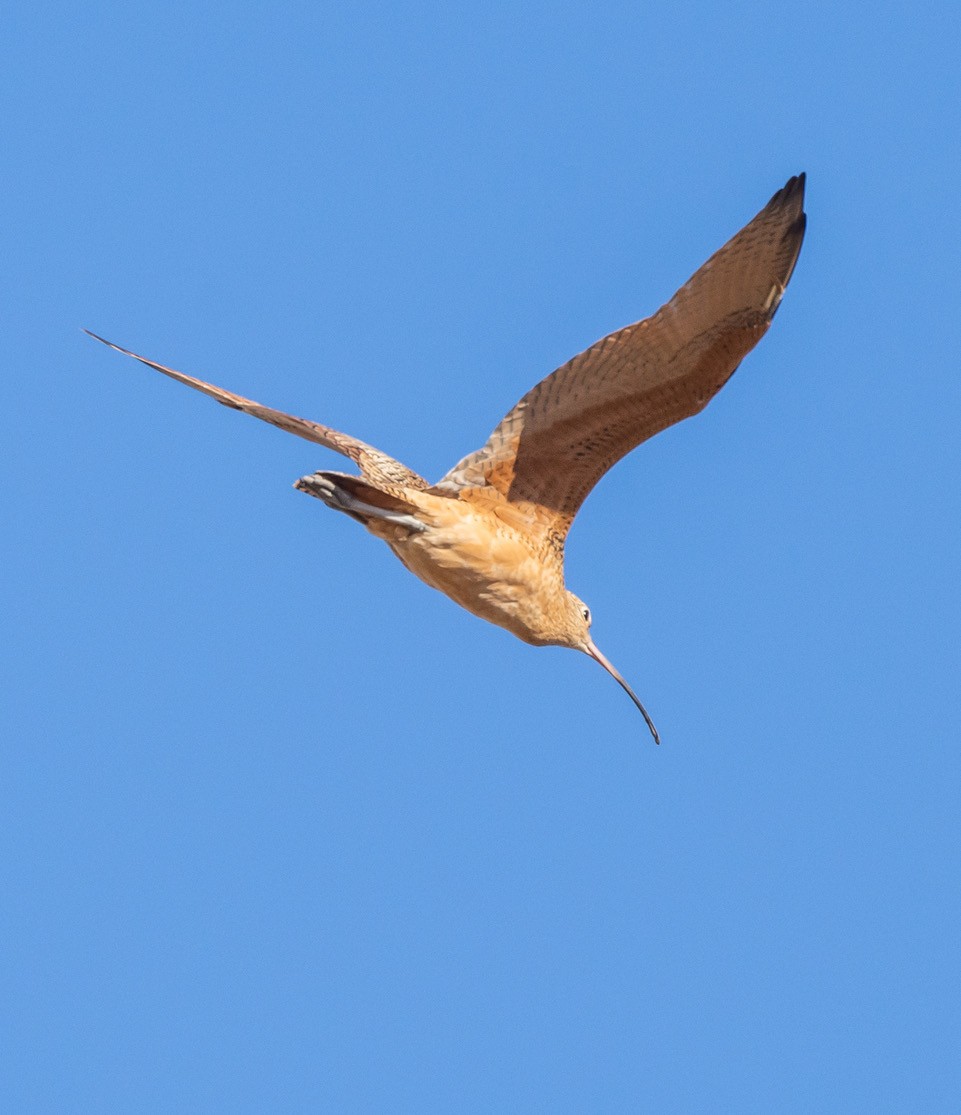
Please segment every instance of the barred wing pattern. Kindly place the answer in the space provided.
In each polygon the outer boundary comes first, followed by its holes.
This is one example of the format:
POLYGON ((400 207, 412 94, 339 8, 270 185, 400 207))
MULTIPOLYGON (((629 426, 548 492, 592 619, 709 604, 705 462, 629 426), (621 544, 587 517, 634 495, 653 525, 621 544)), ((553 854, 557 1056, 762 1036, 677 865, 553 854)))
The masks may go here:
POLYGON ((656 315, 606 336, 536 385, 502 420, 484 447, 461 460, 434 488, 439 492, 470 499, 470 490, 490 486, 531 514, 543 539, 560 546, 575 515, 593 486, 615 463, 642 442, 671 425, 700 411, 725 383, 768 328, 795 267, 804 234, 804 175, 791 178, 750 223, 710 258, 656 315))
POLYGON ((251 415, 290 433, 330 449, 352 460, 359 468, 363 476, 372 482, 424 490, 428 486, 425 480, 404 465, 373 447, 353 437, 309 420, 299 418, 260 404, 206 382, 159 364, 110 342, 88 330, 84 330, 92 337, 119 352, 129 356, 154 369, 213 398, 221 404, 251 415))

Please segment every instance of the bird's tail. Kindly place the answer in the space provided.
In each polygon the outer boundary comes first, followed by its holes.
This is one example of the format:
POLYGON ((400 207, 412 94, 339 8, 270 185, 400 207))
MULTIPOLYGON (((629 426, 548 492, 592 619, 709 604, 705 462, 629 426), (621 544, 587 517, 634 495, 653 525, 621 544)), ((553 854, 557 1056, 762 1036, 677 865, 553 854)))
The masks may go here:
POLYGON ((370 525, 372 520, 394 523, 419 532, 427 529, 417 516, 417 507, 398 496, 375 486, 356 476, 328 471, 319 471, 295 481, 295 488, 323 501, 328 507, 346 514, 366 525, 370 525))

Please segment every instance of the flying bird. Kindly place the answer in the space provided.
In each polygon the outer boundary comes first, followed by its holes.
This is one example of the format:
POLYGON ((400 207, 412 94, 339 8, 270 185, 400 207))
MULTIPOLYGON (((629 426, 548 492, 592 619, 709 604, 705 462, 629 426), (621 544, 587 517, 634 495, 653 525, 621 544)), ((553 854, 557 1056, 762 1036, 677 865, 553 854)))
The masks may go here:
POLYGON ((293 486, 354 519, 384 541, 410 571, 472 613, 506 629, 528 644, 563 646, 586 653, 612 674, 640 710, 656 743, 660 741, 654 723, 630 686, 592 641, 590 608, 564 586, 564 544, 575 514, 599 479, 627 453, 660 431, 704 409, 767 330, 782 299, 800 251, 805 227, 803 174, 794 177, 654 315, 604 337, 538 383, 505 416, 482 447, 464 457, 434 485, 389 455, 345 433, 271 408, 145 358, 91 333, 95 339, 220 402, 343 455, 354 463, 360 475, 324 470, 300 478, 293 486))

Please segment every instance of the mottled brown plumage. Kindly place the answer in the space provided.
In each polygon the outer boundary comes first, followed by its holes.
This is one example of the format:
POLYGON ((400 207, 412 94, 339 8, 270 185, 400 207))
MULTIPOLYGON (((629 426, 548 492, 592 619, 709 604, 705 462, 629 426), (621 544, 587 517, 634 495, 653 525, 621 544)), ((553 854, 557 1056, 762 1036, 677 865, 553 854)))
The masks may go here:
POLYGON ((461 460, 436 487, 457 493, 490 484, 514 504, 536 507, 540 530, 565 536, 585 497, 608 469, 639 444, 671 425, 700 411, 725 383, 768 328, 790 278, 801 247, 805 224, 802 175, 791 179, 747 226, 709 259, 666 305, 651 317, 606 336, 540 382, 506 415, 483 447, 461 460))
POLYGON ((483 447, 464 458, 434 486, 399 462, 355 438, 316 423, 280 412, 149 360, 92 334, 96 339, 221 402, 344 455, 359 467, 359 477, 324 470, 300 479, 295 486, 360 521, 385 542, 413 573, 475 614, 536 645, 562 645, 586 652, 610 671, 637 704, 657 741, 657 732, 638 698, 590 639, 590 612, 563 584, 563 550, 567 532, 584 499, 605 472, 640 443, 669 426, 700 411, 723 386, 770 325, 791 276, 804 237, 804 175, 793 178, 653 316, 603 338, 536 385, 502 420, 483 447))

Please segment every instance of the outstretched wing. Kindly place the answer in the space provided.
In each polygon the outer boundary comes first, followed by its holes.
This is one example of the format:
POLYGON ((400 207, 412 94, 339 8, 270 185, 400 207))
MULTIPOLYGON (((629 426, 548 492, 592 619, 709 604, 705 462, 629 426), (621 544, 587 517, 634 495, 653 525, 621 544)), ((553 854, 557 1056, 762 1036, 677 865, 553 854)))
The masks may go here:
POLYGON ((757 216, 709 259, 656 315, 607 336, 541 381, 504 417, 484 447, 461 460, 435 487, 438 491, 470 498, 470 489, 493 487, 512 503, 524 507, 543 533, 561 542, 584 499, 605 472, 640 443, 669 426, 700 411, 719 390, 766 331, 781 300, 799 254, 805 227, 803 207, 804 177, 792 177, 757 216))
POLYGON ((396 460, 355 438, 317 423, 281 412, 165 366, 159 364, 110 342, 88 330, 83 330, 90 336, 111 348, 131 357, 156 370, 213 398, 225 406, 242 411, 300 437, 328 448, 352 460, 370 481, 420 489, 428 487, 425 480, 396 460))

